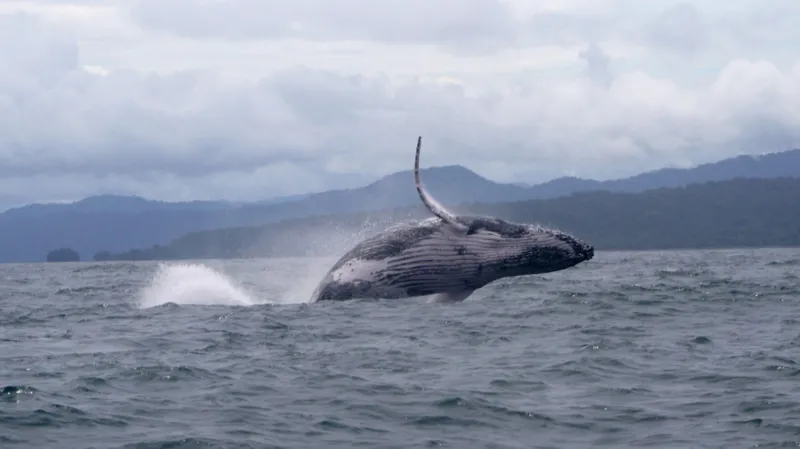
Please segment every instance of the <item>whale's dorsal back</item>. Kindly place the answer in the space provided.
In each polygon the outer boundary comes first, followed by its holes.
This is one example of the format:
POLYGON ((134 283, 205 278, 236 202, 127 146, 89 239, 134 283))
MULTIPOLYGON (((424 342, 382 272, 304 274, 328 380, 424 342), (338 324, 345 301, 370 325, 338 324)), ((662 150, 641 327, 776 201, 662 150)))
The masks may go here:
POLYGON ((459 231, 464 232, 468 230, 467 226, 459 221, 455 215, 449 211, 427 192, 422 185, 419 167, 419 163, 421 146, 421 137, 419 135, 416 150, 414 172, 416 188, 422 202, 433 214, 441 219, 445 223, 459 231))

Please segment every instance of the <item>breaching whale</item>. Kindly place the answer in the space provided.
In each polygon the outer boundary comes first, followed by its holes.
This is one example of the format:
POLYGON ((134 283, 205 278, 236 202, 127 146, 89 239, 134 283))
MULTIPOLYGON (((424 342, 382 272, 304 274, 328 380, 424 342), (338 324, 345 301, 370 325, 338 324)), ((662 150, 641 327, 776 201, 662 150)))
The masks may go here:
POLYGON ((547 273, 566 269, 593 258, 594 250, 592 246, 569 234, 553 229, 531 224, 519 224, 492 217, 457 215, 449 211, 427 192, 422 185, 419 169, 421 135, 417 141, 414 172, 416 188, 420 199, 434 216, 417 223, 405 223, 391 227, 357 244, 334 264, 312 294, 311 302, 330 300, 337 301, 370 298, 396 299, 432 295, 439 301, 462 301, 478 289, 496 280, 508 277, 547 273))

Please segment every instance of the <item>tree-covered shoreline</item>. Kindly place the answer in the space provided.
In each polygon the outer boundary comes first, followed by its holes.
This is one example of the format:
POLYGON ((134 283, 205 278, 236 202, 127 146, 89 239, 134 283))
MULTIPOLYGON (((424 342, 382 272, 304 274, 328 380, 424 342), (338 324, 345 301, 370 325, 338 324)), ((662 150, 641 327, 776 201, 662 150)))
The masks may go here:
MULTIPOLYGON (((739 179, 690 185, 685 187, 656 189, 638 193, 584 192, 558 198, 486 204, 480 203, 454 207, 458 212, 497 216, 511 221, 537 223, 570 232, 593 244, 598 251, 708 249, 800 246, 800 180, 795 178, 739 179)), ((431 216, 421 205, 385 211, 319 216, 289 220, 258 226, 219 229, 189 233, 165 245, 116 253, 98 253, 94 260, 171 260, 217 258, 337 256, 364 237, 401 221, 431 216)))

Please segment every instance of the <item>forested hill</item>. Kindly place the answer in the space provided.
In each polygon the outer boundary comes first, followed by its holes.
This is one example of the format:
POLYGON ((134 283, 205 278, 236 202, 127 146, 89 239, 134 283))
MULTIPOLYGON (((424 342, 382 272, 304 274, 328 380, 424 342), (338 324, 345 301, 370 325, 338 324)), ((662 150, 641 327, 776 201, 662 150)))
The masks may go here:
MULTIPOLYGON (((782 246, 800 246, 800 180, 793 178, 773 179, 740 179, 691 185, 685 187, 656 189, 638 193, 584 192, 560 198, 489 204, 477 203, 454 208, 461 212, 490 215, 520 222, 537 222, 571 232, 593 244, 598 250, 704 248, 782 246)), ((117 254, 102 254, 98 259, 131 260, 323 255, 336 256, 360 239, 400 220, 430 216, 424 208, 417 206, 386 211, 329 216, 284 221, 257 227, 232 228, 190 233, 167 245, 117 254)))
MULTIPOLYGON (((48 251, 58 248, 71 248, 82 254, 91 255, 103 250, 117 252, 159 244, 164 245, 190 232, 233 227, 254 226, 319 215, 356 213, 395 208, 412 207, 418 204, 412 173, 406 170, 382 178, 362 187, 244 203, 224 201, 195 201, 174 203, 133 197, 106 195, 91 197, 70 204, 32 204, 0 213, 0 262, 32 262, 43 261, 48 251)), ((526 186, 500 183, 484 178, 463 166, 430 167, 423 170, 423 179, 428 189, 444 204, 455 205, 468 201, 487 203, 553 198, 584 191, 607 191, 632 193, 660 187, 678 187, 686 184, 742 178, 777 178, 787 176, 800 176, 800 149, 759 156, 741 156, 686 169, 663 169, 623 179, 604 181, 570 178, 560 178, 540 185, 526 186)))

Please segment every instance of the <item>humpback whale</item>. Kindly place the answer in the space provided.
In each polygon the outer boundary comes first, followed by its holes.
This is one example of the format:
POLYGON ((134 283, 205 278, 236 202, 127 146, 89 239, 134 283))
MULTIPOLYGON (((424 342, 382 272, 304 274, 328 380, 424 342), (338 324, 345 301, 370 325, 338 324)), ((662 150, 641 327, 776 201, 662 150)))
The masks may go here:
POLYGON ((476 290, 496 280, 508 277, 547 273, 566 269, 593 258, 594 250, 592 246, 574 236, 561 231, 532 224, 515 223, 489 216, 458 215, 446 210, 423 186, 419 170, 420 152, 422 139, 420 135, 417 142, 414 171, 416 189, 421 201, 434 216, 418 222, 403 223, 391 227, 357 244, 333 265, 312 294, 311 302, 374 298, 395 299, 434 295, 434 299, 440 301, 463 301, 476 290))

